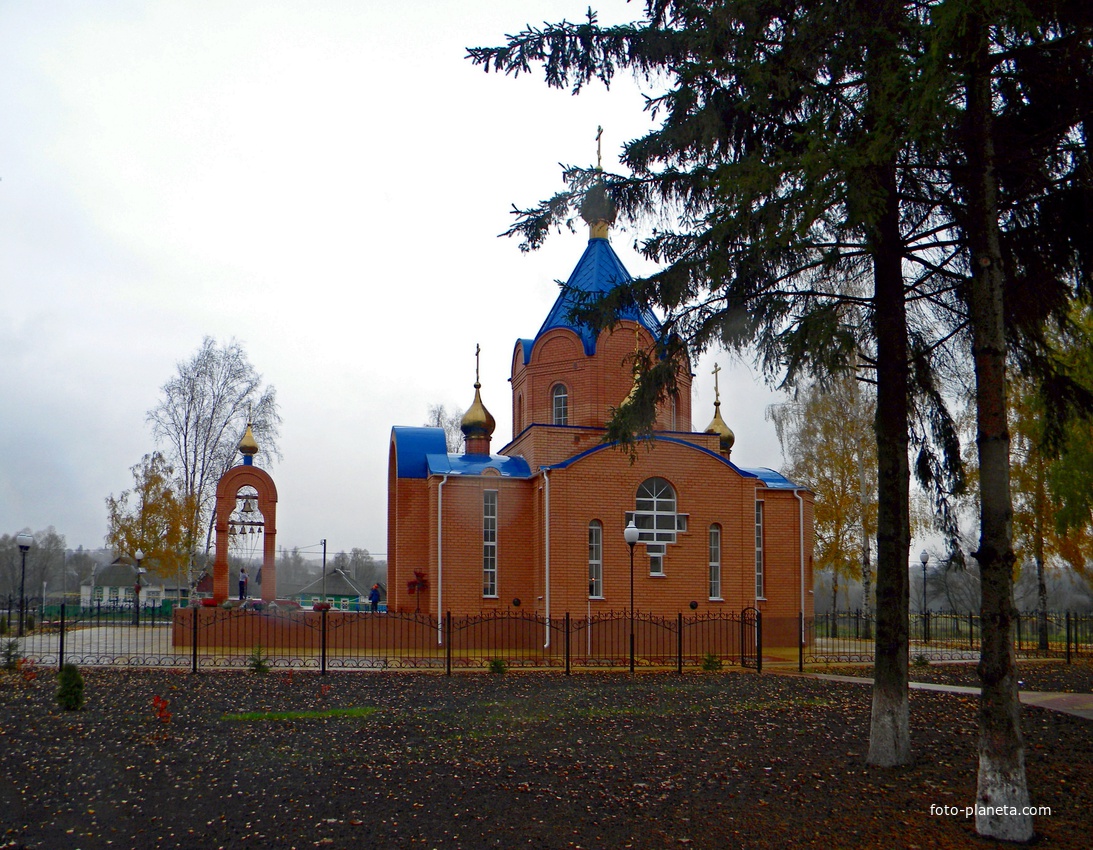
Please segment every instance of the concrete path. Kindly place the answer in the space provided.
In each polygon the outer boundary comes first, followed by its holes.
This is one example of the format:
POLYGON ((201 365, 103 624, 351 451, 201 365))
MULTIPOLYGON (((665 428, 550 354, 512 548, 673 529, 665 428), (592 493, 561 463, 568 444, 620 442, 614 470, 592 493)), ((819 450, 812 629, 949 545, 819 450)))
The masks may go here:
MULTIPOLYGON (((1019 691, 1019 697, 1022 704, 1043 708, 1068 714, 1087 720, 1093 721, 1093 693, 1078 693, 1019 691)), ((908 687, 915 689, 979 696, 980 687, 911 682, 908 687)), ((852 683, 873 684, 872 678, 846 676, 812 673, 798 674, 826 680, 852 683)))

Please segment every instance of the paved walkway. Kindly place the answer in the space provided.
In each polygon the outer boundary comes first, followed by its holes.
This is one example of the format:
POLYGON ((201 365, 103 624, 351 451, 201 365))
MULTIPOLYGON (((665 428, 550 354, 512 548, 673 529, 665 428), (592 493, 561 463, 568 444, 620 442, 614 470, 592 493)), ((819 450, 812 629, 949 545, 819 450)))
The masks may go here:
MULTIPOLYGON (((1078 693, 1019 691, 1019 697, 1022 704, 1060 712, 1093 721, 1093 693, 1078 693)), ((910 682, 909 687, 915 689, 963 694, 979 696, 980 687, 910 682)), ((826 680, 851 683, 872 684, 871 678, 812 673, 798 674, 826 680)))

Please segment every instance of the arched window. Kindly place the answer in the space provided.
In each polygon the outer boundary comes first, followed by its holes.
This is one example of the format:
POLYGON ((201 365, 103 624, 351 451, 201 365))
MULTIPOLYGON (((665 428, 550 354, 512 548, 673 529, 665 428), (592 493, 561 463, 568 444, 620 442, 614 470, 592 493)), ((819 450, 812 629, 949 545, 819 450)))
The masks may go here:
POLYGON ((709 597, 712 601, 721 599, 721 526, 714 524, 709 527, 709 597))
POLYGON ((687 515, 676 513, 676 494, 671 484, 663 478, 655 477, 643 482, 637 489, 635 511, 626 513, 627 524, 632 519, 639 530, 639 541, 645 543, 650 562, 650 575, 663 575, 663 558, 667 544, 676 543, 676 533, 687 531, 687 515))
POLYGON ((602 523, 596 519, 589 523, 588 534, 589 598, 603 598, 602 549, 602 538, 603 530, 602 523))
POLYGON ((554 425, 568 425, 568 392, 567 387, 563 384, 556 384, 552 390, 552 410, 553 414, 552 419, 554 425))

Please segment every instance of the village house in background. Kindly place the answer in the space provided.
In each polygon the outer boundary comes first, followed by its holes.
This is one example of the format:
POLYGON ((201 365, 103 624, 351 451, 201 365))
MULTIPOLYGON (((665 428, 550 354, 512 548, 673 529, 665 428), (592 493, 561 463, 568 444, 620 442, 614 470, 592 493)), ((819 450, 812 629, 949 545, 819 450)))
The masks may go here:
POLYGON ((618 325, 597 335, 573 320, 572 309, 581 296, 601 294, 631 278, 607 240, 613 209, 582 210, 591 230, 588 246, 534 339, 517 339, 511 365, 513 439, 495 454, 490 451, 496 422, 485 407, 476 373, 473 402, 463 418, 464 452, 449 454, 442 428, 395 426, 391 433, 388 476, 388 609, 458 615, 520 609, 554 618, 591 615, 630 608, 650 614, 738 612, 750 605, 785 624, 773 638, 784 645, 795 643, 797 616, 812 617, 813 495, 774 471, 739 467, 732 459, 734 437, 715 399, 710 424, 701 432, 692 430, 691 373, 678 375, 678 395, 660 405, 653 444, 639 447, 635 458, 604 439, 606 421, 635 387, 629 359, 637 344, 648 350, 661 335, 660 321, 649 312, 624 312, 618 325), (623 531, 632 520, 639 529, 631 584, 631 554, 623 531))

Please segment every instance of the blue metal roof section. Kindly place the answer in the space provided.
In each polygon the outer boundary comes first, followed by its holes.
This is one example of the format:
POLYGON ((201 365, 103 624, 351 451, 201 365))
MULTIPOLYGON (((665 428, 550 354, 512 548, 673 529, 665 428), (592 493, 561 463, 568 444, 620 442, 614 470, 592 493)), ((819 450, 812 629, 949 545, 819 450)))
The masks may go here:
POLYGON ((445 434, 442 428, 435 427, 394 426, 392 430, 392 441, 395 445, 396 453, 397 478, 427 478, 429 473, 426 458, 429 453, 445 453, 447 449, 445 434))
POLYGON ((796 484, 775 471, 768 468, 754 468, 740 470, 760 479, 764 484, 767 489, 794 490, 805 490, 809 488, 802 487, 796 484))
MULTIPOLYGON (((547 331, 557 328, 569 329, 581 338, 587 356, 595 354, 596 334, 592 329, 574 321, 571 314, 579 299, 585 295, 601 295, 633 279, 613 250, 608 240, 603 238, 591 238, 586 249, 533 341, 532 345, 547 331)), ((661 335, 661 324, 651 310, 630 309, 621 313, 619 319, 640 322, 656 339, 661 335)), ((531 348, 525 341, 524 348, 525 364, 530 356, 531 348)))
POLYGON ((531 478, 531 471, 524 457, 510 457, 498 455, 452 454, 428 454, 426 459, 430 475, 482 475, 486 469, 496 470, 501 477, 516 478, 531 478))
POLYGON ((502 477, 521 478, 531 478, 531 471, 524 457, 511 457, 499 455, 465 454, 448 454, 444 429, 433 427, 394 426, 392 430, 392 441, 395 445, 396 455, 397 477, 424 479, 434 474, 465 475, 480 475, 487 469, 495 469, 502 477))

